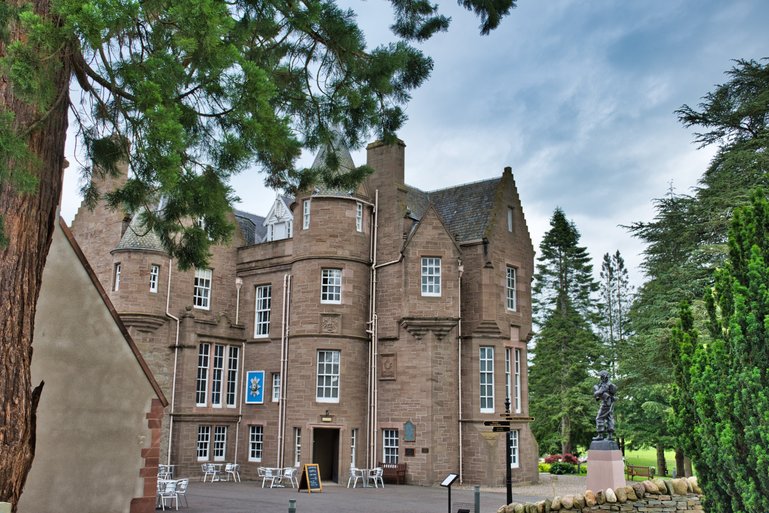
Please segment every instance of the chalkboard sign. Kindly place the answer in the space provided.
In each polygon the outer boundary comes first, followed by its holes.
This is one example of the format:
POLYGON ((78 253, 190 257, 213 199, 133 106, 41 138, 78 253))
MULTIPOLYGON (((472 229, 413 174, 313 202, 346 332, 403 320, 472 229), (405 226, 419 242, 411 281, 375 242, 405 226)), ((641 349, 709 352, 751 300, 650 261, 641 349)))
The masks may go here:
POLYGON ((314 491, 318 492, 322 492, 322 487, 318 464, 314 463, 310 464, 305 464, 297 491, 306 490, 310 493, 314 491))

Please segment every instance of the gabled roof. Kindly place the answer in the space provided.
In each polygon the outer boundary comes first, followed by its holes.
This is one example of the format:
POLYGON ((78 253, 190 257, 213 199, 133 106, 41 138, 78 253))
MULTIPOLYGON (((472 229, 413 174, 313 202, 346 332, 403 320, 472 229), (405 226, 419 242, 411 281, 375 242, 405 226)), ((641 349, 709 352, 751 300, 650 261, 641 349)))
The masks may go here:
POLYGON ((79 260, 89 278, 115 323, 135 357, 150 385, 164 407, 168 406, 168 401, 145 360, 142 355, 121 319, 115 308, 97 277, 63 218, 59 217, 59 226, 62 232, 76 256, 79 260))
POLYGON ((431 203, 453 237, 459 242, 482 239, 487 228, 497 191, 501 178, 495 178, 429 192, 424 192, 408 185, 406 199, 410 217, 420 220, 431 203))

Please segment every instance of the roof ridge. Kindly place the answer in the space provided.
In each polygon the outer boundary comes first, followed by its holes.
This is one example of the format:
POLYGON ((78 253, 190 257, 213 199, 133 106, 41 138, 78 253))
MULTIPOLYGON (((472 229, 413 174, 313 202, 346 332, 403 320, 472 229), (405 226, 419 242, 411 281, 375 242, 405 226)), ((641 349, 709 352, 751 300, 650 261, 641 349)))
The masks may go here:
POLYGON ((472 182, 468 182, 430 191, 423 191, 429 194, 436 193, 458 188, 463 187, 477 185, 487 182, 492 183, 490 182, 500 181, 502 177, 496 177, 494 178, 490 178, 478 180, 472 182))

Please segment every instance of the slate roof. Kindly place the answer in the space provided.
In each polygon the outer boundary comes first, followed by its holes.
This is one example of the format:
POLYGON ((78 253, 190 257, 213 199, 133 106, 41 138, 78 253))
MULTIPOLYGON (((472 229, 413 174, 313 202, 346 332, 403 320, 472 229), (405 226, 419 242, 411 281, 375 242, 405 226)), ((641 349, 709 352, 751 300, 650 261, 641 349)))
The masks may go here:
POLYGON ((134 250, 155 251, 164 253, 166 252, 157 234, 152 230, 147 230, 143 225, 141 221, 141 215, 143 208, 135 213, 123 236, 115 249, 118 250, 134 250))
POLYGON ((255 215, 241 210, 233 209, 233 212, 235 216, 246 244, 250 245, 258 243, 262 241, 266 235, 267 229, 264 225, 264 217, 255 215))
POLYGON ((494 202, 495 197, 501 178, 495 178, 424 193, 418 189, 408 186, 407 197, 407 206, 414 218, 421 219, 427 209, 428 203, 432 203, 435 209, 442 219, 450 233, 456 237, 458 241, 467 241, 480 239, 484 236, 494 202))
MULTIPOLYGON (((339 166, 338 173, 343 173, 351 171, 355 169, 355 165, 351 155, 349 149, 344 141, 340 132, 335 131, 333 144, 321 146, 315 158, 311 167, 313 169, 325 168, 326 164, 326 159, 329 151, 333 151, 336 155, 339 162, 339 166)), ((315 185, 315 194, 350 195, 352 191, 328 187, 323 182, 315 185)))

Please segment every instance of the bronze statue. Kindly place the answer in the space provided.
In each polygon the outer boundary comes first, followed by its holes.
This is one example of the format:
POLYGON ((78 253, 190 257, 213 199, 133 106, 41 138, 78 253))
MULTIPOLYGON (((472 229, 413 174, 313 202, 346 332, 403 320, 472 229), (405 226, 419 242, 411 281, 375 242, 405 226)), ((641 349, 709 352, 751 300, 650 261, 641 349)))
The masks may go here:
POLYGON ((607 371, 599 372, 600 382, 594 386, 594 398, 601 403, 596 417, 596 424, 597 436, 592 440, 612 440, 615 428, 614 411, 614 405, 617 388, 609 379, 609 375, 607 371))

